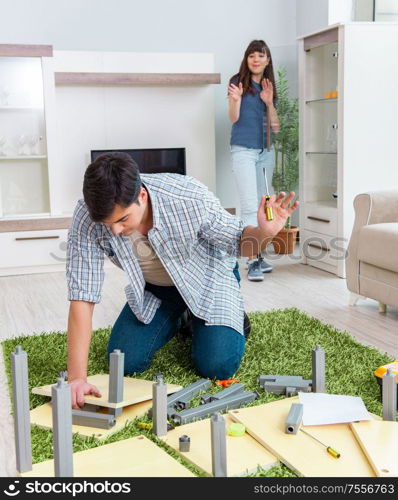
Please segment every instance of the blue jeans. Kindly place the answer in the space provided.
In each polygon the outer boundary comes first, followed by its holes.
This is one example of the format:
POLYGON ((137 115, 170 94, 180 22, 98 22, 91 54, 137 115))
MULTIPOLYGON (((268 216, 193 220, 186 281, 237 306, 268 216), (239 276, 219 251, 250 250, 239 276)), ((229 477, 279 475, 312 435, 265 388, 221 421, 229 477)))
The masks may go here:
MULTIPOLYGON (((163 301, 157 310, 153 319, 148 325, 138 321, 127 302, 112 329, 108 346, 108 356, 115 349, 119 349, 125 353, 125 374, 130 374, 142 372, 148 368, 156 351, 162 347, 176 335, 178 328, 178 320, 187 308, 187 306, 175 286, 165 287, 147 284, 145 288, 163 301)), ((230 327, 219 325, 206 326, 204 320, 193 316, 192 325, 193 329, 192 346, 192 359, 197 370, 202 377, 221 379, 229 379, 239 367, 244 351, 245 337, 230 327)))
POLYGON ((261 198, 266 192, 264 176, 264 169, 266 173, 268 185, 271 195, 272 191, 272 177, 274 168, 275 154, 273 146, 270 151, 257 149, 252 149, 241 146, 231 145, 232 165, 232 170, 234 174, 240 200, 240 216, 245 225, 250 225, 257 226, 257 213, 261 198))

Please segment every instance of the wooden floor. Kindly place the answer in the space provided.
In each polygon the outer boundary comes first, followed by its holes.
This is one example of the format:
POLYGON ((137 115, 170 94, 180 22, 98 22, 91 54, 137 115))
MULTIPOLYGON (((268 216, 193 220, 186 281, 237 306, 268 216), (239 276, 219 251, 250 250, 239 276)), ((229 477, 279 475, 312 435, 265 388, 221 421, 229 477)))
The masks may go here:
MULTIPOLYGON (((274 271, 266 275, 263 282, 248 282, 242 261, 241 270, 242 281, 241 286, 247 311, 261 311, 294 307, 326 323, 348 332, 363 344, 375 346, 398 359, 398 309, 388 308, 385 314, 379 314, 377 302, 369 299, 360 301, 353 307, 348 305, 350 296, 344 280, 326 272, 299 263, 299 257, 297 253, 293 256, 269 256, 268 260, 274 267, 274 271)), ((66 285, 64 273, 50 273, 44 274, 0 277, 0 341, 20 335, 30 335, 45 332, 66 331, 68 308, 66 285)), ((128 283, 124 272, 113 266, 106 274, 101 303, 95 307, 93 328, 107 327, 113 324, 125 303, 124 286, 128 283)), ((9 399, 4 368, 3 356, 1 351, 0 356, 0 476, 15 476, 15 464, 12 419, 10 415, 9 399)))

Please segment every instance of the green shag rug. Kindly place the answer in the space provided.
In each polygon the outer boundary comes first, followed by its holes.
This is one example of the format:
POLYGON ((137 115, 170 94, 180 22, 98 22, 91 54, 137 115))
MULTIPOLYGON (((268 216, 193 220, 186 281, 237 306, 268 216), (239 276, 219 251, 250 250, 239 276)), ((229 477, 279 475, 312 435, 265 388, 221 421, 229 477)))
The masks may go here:
MULTIPOLYGON (((245 385, 247 390, 258 390, 262 397, 253 404, 270 402, 281 398, 259 389, 257 378, 261 374, 297 375, 311 380, 311 350, 319 343, 326 352, 326 369, 327 391, 334 394, 360 396, 370 412, 381 415, 382 407, 379 397, 379 387, 374 376, 374 369, 395 359, 374 349, 364 346, 352 339, 348 333, 340 331, 293 308, 283 310, 249 313, 253 330, 247 342, 245 354, 241 365, 235 376, 245 385)), ((10 355, 18 344, 27 351, 29 360, 29 380, 30 388, 53 383, 59 371, 66 369, 66 335, 64 331, 10 339, 2 343, 8 380, 11 394, 10 355)), ((167 383, 179 384, 185 386, 198 379, 190 359, 190 342, 174 339, 157 353, 151 367, 138 377, 152 381, 154 373, 163 373, 167 383)), ((167 448, 149 432, 136 426, 137 421, 148 421, 147 416, 126 424, 125 428, 102 441, 92 438, 84 438, 74 435, 73 442, 75 452, 139 435, 144 434, 198 476, 204 476, 201 472, 167 448)), ((93 331, 88 370, 89 375, 107 372, 106 349, 110 328, 93 331)), ((52 458, 52 432, 32 425, 32 449, 34 464, 52 458)), ((296 477, 284 464, 266 471, 260 469, 251 477, 296 477)), ((30 401, 31 409, 42 404, 49 399, 31 394, 30 401)), ((217 392, 218 388, 214 383, 213 392, 217 392)))

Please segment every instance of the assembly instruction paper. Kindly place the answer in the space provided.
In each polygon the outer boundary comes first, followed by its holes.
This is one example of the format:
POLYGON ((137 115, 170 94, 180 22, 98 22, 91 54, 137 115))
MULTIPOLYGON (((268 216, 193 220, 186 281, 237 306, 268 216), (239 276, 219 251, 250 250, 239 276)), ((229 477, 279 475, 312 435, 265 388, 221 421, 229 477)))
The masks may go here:
POLYGON ((368 412, 361 398, 352 396, 326 394, 322 393, 305 393, 299 392, 299 400, 303 405, 303 426, 318 425, 325 425, 352 422, 364 420, 373 420, 373 418, 368 412))

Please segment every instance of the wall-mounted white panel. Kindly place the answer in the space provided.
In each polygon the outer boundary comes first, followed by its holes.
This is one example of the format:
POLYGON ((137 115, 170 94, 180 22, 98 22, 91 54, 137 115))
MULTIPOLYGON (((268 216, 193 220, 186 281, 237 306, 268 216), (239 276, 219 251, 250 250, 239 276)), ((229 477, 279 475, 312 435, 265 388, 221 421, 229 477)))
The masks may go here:
POLYGON ((54 52, 53 62, 54 72, 99 72, 103 71, 103 52, 87 51, 67 51, 60 50, 54 52))
POLYGON ((355 196, 362 192, 377 190, 387 190, 398 185, 398 171, 396 159, 396 138, 398 107, 397 81, 398 77, 397 51, 398 43, 398 23, 355 23, 345 26, 344 33, 344 123, 350 126, 344 126, 344 158, 345 172, 344 193, 345 213, 352 215, 345 220, 344 235, 348 238, 351 232, 354 218, 352 203, 355 196))
POLYGON ((52 214, 71 214, 77 199, 82 198, 82 187, 84 172, 90 161, 90 149, 100 149, 106 141, 104 111, 104 89, 99 87, 57 87, 56 92, 57 124, 57 157, 55 162, 52 166, 53 176, 52 197, 53 201, 52 214))
POLYGON ((108 52, 103 54, 103 70, 107 72, 120 72, 122 67, 122 72, 149 73, 187 73, 210 72, 214 72, 214 57, 210 54, 193 54, 155 53, 140 53, 118 52, 108 52))
MULTIPOLYGON (((52 213, 71 214, 77 200, 82 197, 82 183, 85 169, 90 162, 90 151, 100 149, 130 149, 182 147, 186 148, 187 174, 196 177, 215 192, 215 176, 214 85, 118 86, 58 85, 56 89, 58 159, 56 163, 56 192, 53 196, 56 206, 52 213)), ((96 53, 89 53, 96 62, 96 71, 117 72, 164 72, 168 73, 179 72, 212 73, 215 67, 212 54, 170 54, 96 53), (104 61, 101 71, 99 60, 104 61)), ((54 51, 55 67, 59 72, 70 71, 88 71, 84 65, 88 60, 88 52, 77 53, 73 52, 73 64, 70 56, 63 51, 54 51)))

